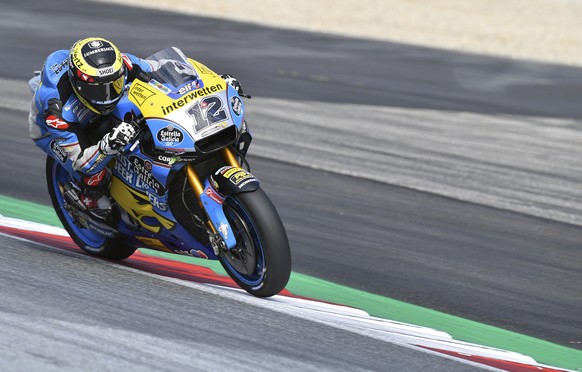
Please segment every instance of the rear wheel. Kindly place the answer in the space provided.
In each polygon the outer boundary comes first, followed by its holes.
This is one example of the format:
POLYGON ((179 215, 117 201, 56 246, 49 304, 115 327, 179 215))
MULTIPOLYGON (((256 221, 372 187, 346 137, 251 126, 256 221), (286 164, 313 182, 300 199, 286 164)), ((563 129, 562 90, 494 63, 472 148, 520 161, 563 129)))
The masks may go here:
POLYGON ((259 297, 268 297, 276 294, 283 290, 289 279, 291 270, 291 258, 289 245, 285 229, 273 204, 264 192, 260 188, 252 192, 237 194, 227 198, 224 205, 224 211, 237 240, 237 246, 226 252, 220 259, 223 266, 230 276, 238 285, 249 293, 259 297))
POLYGON ((63 194, 63 187, 69 181, 70 177, 67 171, 59 163, 49 156, 46 162, 46 169, 47 185, 53 206, 62 224, 73 240, 82 250, 92 255, 109 259, 118 260, 122 260, 130 256, 135 252, 136 248, 127 246, 122 238, 108 238, 92 230, 84 228, 76 224, 72 216, 64 208, 65 202, 63 194))

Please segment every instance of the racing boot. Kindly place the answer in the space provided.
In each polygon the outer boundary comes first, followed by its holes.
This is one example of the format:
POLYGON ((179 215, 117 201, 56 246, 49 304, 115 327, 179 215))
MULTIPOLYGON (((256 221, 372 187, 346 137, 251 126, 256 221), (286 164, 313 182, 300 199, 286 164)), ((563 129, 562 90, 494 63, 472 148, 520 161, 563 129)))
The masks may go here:
POLYGON ((107 222, 109 217, 111 214, 112 205, 110 199, 106 194, 106 190, 96 190, 88 188, 84 188, 79 196, 79 199, 86 209, 86 210, 91 216, 103 221, 107 222))
POLYGON ((108 168, 105 168, 94 175, 83 177, 81 180, 81 191, 79 198, 81 202, 89 213, 90 214, 100 220, 107 221, 111 214, 112 203, 107 194, 109 189, 111 176, 108 168))
POLYGON ((93 217, 104 222, 110 222, 112 206, 111 200, 107 194, 110 183, 110 172, 107 168, 94 175, 83 177, 79 185, 72 182, 64 186, 64 195, 65 199, 69 205, 79 210, 89 214, 93 217))

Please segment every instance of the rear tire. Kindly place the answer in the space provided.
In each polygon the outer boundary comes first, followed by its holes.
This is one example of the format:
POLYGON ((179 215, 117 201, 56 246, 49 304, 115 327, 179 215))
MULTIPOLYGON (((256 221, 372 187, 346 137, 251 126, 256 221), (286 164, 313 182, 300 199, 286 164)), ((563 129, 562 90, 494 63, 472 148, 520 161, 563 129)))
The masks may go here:
POLYGON ((91 230, 83 228, 74 223, 73 218, 63 207, 65 201, 62 192, 62 186, 71 178, 65 168, 51 157, 47 155, 46 170, 47 185, 53 206, 62 224, 73 240, 82 250, 91 255, 113 260, 122 260, 127 258, 135 252, 136 248, 127 246, 122 238, 107 238, 91 230))
POLYGON ((242 289, 257 297, 268 297, 279 293, 287 285, 291 271, 291 257, 288 239, 283 225, 275 207, 261 188, 254 191, 230 196, 224 202, 224 210, 237 240, 237 246, 225 253, 220 259, 222 265, 231 277, 242 289))

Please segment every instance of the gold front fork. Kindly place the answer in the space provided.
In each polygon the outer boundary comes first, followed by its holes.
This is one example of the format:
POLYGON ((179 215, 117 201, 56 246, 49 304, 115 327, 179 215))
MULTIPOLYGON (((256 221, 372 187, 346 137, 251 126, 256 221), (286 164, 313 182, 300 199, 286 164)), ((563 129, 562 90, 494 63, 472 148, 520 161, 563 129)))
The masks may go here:
MULTIPOLYGON (((201 206, 203 208, 202 203, 199 197, 204 191, 204 187, 192 163, 188 163, 186 169, 187 179, 190 186, 193 190, 198 199, 201 206)), ((221 149, 221 153, 226 163, 231 166, 236 167, 240 167, 240 165, 230 148, 226 147, 221 149)), ((217 233, 215 228, 210 220, 208 220, 207 223, 212 232, 217 233)))
POLYGON ((221 149, 222 154, 227 164, 234 167, 240 167, 240 163, 237 160, 232 151, 229 147, 225 147, 221 149))
POLYGON ((198 197, 204 192, 204 188, 192 163, 188 163, 186 169, 187 176, 188 182, 190 186, 193 190, 196 196, 198 197))

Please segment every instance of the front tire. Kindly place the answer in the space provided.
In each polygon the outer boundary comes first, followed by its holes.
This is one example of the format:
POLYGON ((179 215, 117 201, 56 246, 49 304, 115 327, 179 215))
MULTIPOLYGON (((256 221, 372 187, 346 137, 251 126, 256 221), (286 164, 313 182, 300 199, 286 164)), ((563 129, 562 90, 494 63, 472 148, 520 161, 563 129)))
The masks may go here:
POLYGON ((231 277, 242 289, 257 297, 267 297, 272 296, 280 292, 288 282, 291 271, 291 257, 288 239, 283 225, 275 207, 261 188, 254 191, 230 196, 225 200, 224 207, 225 213, 237 240, 237 246, 226 252, 220 259, 221 264, 231 277))
POLYGON ((62 224, 73 240, 82 250, 91 255, 114 260, 122 260, 127 258, 135 252, 136 247, 127 246, 122 238, 107 238, 89 229, 84 228, 76 224, 72 216, 65 210, 63 206, 65 202, 62 190, 63 186, 67 183, 70 177, 67 171, 56 161, 51 157, 47 155, 46 170, 47 185, 53 206, 62 224))

